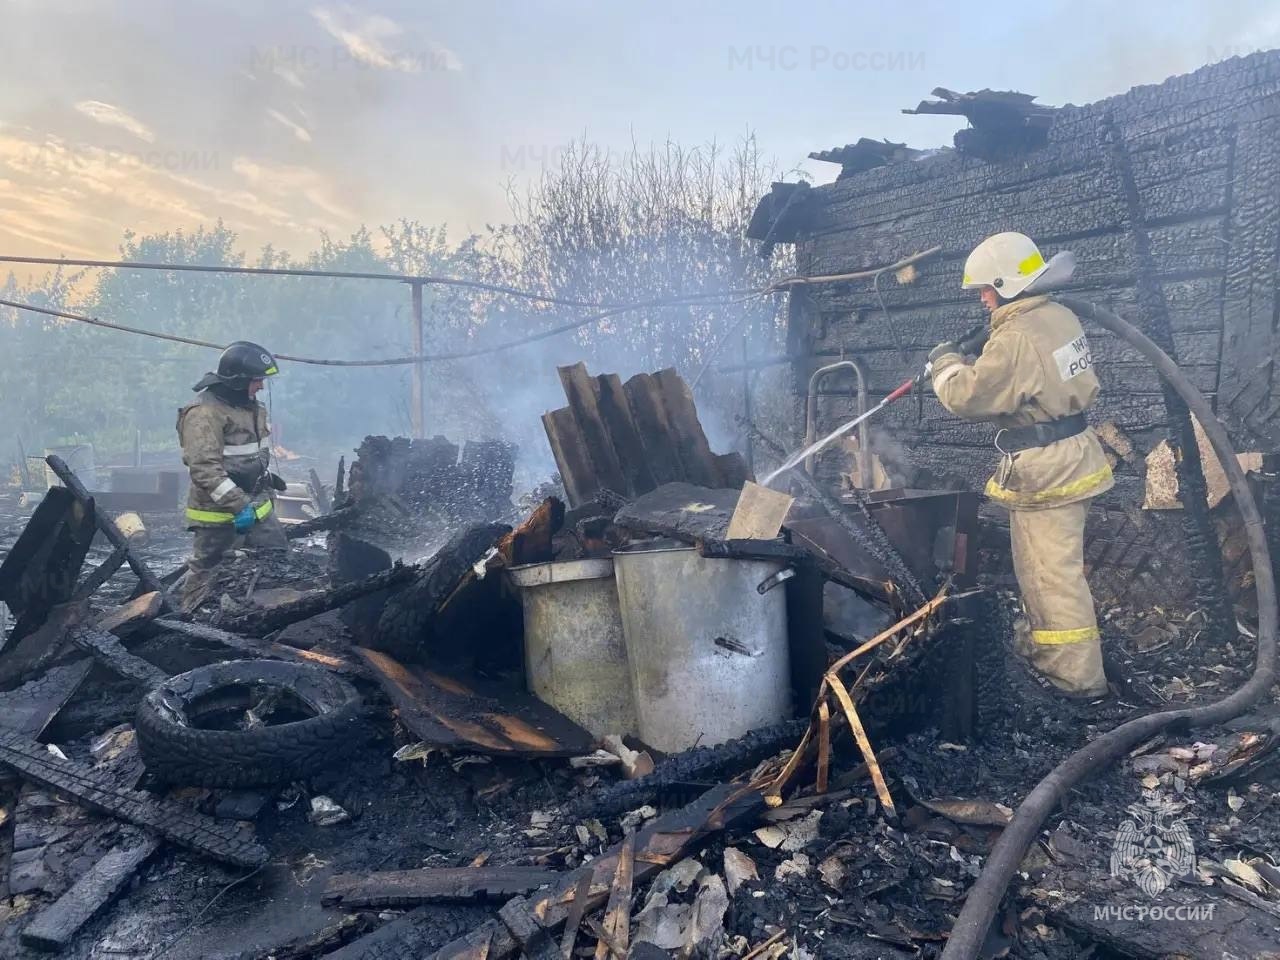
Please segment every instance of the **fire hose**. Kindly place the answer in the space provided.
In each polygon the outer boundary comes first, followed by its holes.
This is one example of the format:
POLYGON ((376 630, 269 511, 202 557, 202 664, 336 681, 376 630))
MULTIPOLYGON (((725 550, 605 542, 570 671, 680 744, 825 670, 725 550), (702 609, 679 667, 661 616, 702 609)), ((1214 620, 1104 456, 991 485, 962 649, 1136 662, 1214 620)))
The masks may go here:
POLYGON ((1147 357, 1199 420, 1224 470, 1238 510, 1242 516, 1253 567, 1258 610, 1257 650, 1254 670, 1250 678, 1232 694, 1207 706, 1163 711, 1136 718, 1117 727, 1068 756, 1031 790, 999 837, 966 900, 942 954, 943 960, 976 960, 1009 883, 1045 820, 1067 792, 1157 733, 1176 723, 1194 727, 1223 722, 1241 714, 1268 691, 1275 679, 1277 608, 1274 574, 1261 515, 1226 432, 1209 403, 1179 369, 1174 361, 1144 334, 1110 310, 1073 297, 1057 296, 1056 301, 1120 337, 1147 357))

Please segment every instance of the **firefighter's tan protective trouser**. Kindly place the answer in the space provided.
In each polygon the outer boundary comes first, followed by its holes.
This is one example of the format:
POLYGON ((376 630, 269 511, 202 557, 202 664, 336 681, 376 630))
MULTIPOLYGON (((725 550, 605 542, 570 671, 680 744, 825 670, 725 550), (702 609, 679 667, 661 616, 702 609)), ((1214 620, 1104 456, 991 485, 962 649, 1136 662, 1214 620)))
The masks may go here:
POLYGON ((1019 651, 1060 690, 1079 696, 1095 696, 1107 693, 1099 632, 1092 597, 1084 572, 1084 532, 1089 500, 1046 509, 1009 511, 1013 562, 1027 616, 1026 622, 1020 623, 1016 640, 1019 651))
POLYGON ((249 550, 288 550, 288 540, 278 519, 273 512, 257 523, 245 535, 237 535, 230 523, 220 527, 198 527, 194 529, 193 556, 188 562, 188 569, 182 583, 180 605, 183 612, 194 612, 208 597, 218 582, 218 569, 226 553, 238 545, 249 550))

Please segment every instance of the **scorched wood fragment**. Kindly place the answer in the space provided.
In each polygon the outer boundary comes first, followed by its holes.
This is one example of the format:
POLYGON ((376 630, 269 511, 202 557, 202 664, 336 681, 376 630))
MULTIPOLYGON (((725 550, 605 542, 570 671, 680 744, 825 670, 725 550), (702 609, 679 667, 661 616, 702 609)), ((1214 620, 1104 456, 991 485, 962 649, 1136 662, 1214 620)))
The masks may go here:
POLYGON ((14 730, 34 739, 39 737, 65 703, 72 697, 91 671, 93 663, 91 659, 85 658, 74 663, 50 668, 40 676, 11 691, 0 693, 0 727, 14 730))
POLYGON ((604 374, 594 378, 597 391, 597 404, 600 415, 608 431, 627 485, 625 493, 633 496, 652 490, 656 485, 646 452, 631 411, 623 385, 619 376, 615 374, 604 374))
POLYGON ((624 476, 612 436, 601 415, 596 394, 596 384, 589 375, 583 363, 557 369, 574 418, 581 432, 591 464, 600 487, 622 494, 631 492, 624 476))
POLYGON ((116 637, 97 628, 88 626, 80 626, 72 629, 69 638, 72 644, 90 653, 93 658, 120 676, 131 679, 148 686, 165 679, 169 675, 149 662, 129 652, 116 637))
POLYGON ((693 851, 709 835, 753 819, 766 808, 761 793, 739 784, 725 784, 711 789, 692 804, 654 820, 636 834, 578 870, 566 873, 549 891, 513 902, 503 909, 502 921, 491 921, 435 952, 432 960, 478 960, 485 957, 495 960, 515 955, 523 948, 512 926, 522 931, 535 928, 549 936, 565 924, 583 871, 590 872, 588 910, 604 905, 611 892, 624 844, 634 843, 633 882, 637 887, 693 851))
POLYGON ((380 651, 356 648, 398 710, 401 723, 423 741, 449 749, 462 749, 496 755, 531 757, 568 757, 589 754, 595 746, 593 736, 538 698, 510 687, 484 683, 480 679, 446 674, 415 665, 403 664, 380 651))
POLYGON ((156 799, 144 792, 120 787, 115 779, 53 756, 41 744, 19 734, 0 730, 0 763, 13 769, 24 778, 66 795, 81 805, 144 828, 179 845, 217 860, 243 867, 257 867, 267 860, 268 854, 264 848, 245 837, 239 826, 211 819, 176 803, 156 799))
POLYGON ((655 378, 662 392, 663 402, 671 428, 671 435, 683 465, 686 479, 693 483, 714 487, 722 486, 719 469, 698 417, 691 391, 685 382, 673 368, 657 371, 655 378))
POLYGON ((648 463, 656 484, 684 481, 687 477, 676 448, 670 439, 671 427, 658 383, 652 374, 642 373, 633 376, 625 382, 624 390, 648 463))
POLYGON ((116 846, 81 876, 69 890, 35 919, 21 934, 22 943, 37 949, 53 951, 64 949, 87 921, 118 894, 136 871, 160 846, 160 841, 152 837, 140 836, 130 842, 116 846))
POLYGON ((340 673, 361 675, 364 671, 357 665, 340 657, 309 650, 301 650, 278 643, 241 635, 207 625, 166 619, 159 619, 153 622, 156 629, 176 633, 199 640, 215 643, 259 657, 271 658, 326 667, 340 673))
POLYGON ((27 636, 42 624, 53 607, 71 600, 79 573, 95 534, 95 512, 92 500, 80 502, 66 488, 54 487, 49 490, 0 566, 0 598, 18 618, 10 640, 27 636))
POLYGON ((337 608, 373 592, 405 585, 414 579, 418 572, 415 567, 397 564, 389 570, 381 571, 366 578, 266 610, 242 615, 225 621, 222 625, 227 631, 259 636, 337 608))
MULTIPOLYGON (((126 552, 126 560, 144 587, 149 591, 157 591, 164 597, 164 589, 159 579, 146 563, 131 549, 124 535, 110 516, 105 513, 94 511, 94 519, 98 528, 115 548, 123 548, 126 552)), ((45 461, 81 504, 91 507, 93 501, 83 484, 76 475, 61 458, 51 454, 45 461)))
POLYGON ((383 907, 416 905, 428 902, 507 898, 529 892, 556 881, 559 872, 535 867, 468 867, 457 868, 429 868, 356 874, 336 874, 327 882, 322 898, 324 906, 360 907, 364 906, 383 907))

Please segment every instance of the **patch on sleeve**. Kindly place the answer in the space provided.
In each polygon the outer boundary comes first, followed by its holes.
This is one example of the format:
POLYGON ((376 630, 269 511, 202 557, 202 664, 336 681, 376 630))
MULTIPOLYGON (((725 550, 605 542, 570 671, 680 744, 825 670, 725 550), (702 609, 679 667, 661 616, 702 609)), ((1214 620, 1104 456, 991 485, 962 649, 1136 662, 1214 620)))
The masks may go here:
POLYGON ((1082 335, 1054 351, 1053 355, 1062 381, 1069 381, 1091 367, 1091 354, 1086 335, 1082 335))

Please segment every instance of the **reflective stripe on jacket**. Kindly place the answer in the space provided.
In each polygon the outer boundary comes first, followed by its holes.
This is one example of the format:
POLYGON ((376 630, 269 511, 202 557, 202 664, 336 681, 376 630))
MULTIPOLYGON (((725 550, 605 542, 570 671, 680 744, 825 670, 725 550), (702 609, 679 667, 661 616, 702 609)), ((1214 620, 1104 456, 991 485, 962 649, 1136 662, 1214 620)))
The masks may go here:
POLYGON ((262 516, 270 512, 270 487, 267 476, 270 454, 269 429, 265 407, 258 403, 248 406, 237 406, 228 403, 206 389, 190 404, 178 411, 177 427, 184 463, 189 468, 191 483, 189 488, 186 516, 192 526, 218 526, 231 522, 235 514, 251 503, 268 506, 262 516))
MULTIPOLYGON (((933 389, 947 410, 968 419, 992 422, 998 428, 1010 428, 1055 420, 1087 410, 1100 391, 1084 329, 1073 312, 1043 295, 1005 303, 991 314, 992 335, 979 358, 971 364, 958 354, 948 354, 936 359, 932 371, 933 389)), ((1094 497, 1112 488, 1112 471, 1092 428, 1081 434, 1007 457, 985 488, 989 497, 1013 509, 1045 509, 1094 497)))

